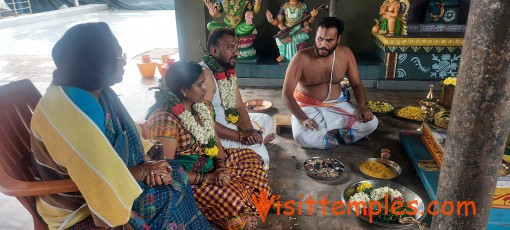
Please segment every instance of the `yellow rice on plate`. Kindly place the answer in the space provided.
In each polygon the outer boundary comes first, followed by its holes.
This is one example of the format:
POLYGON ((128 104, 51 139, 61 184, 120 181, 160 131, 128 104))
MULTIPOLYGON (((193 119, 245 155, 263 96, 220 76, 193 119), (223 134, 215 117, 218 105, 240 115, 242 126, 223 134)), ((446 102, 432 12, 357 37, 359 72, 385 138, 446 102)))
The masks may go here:
POLYGON ((363 162, 359 167, 361 171, 367 175, 375 178, 384 179, 390 179, 396 177, 396 174, 390 169, 385 165, 377 162, 373 162, 369 161, 367 162, 363 162))

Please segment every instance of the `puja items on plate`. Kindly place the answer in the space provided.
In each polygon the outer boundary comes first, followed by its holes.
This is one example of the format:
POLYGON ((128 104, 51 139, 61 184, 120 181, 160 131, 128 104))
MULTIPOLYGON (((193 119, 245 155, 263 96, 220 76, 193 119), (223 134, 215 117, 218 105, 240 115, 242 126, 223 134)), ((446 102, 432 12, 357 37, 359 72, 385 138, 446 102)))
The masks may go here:
POLYGON ((400 220, 406 217, 413 217, 408 214, 413 212, 412 205, 408 205, 401 192, 397 189, 393 189, 387 186, 377 188, 373 188, 371 184, 366 182, 359 185, 356 189, 358 192, 351 196, 348 202, 352 204, 358 201, 359 207, 353 206, 352 211, 358 211, 358 214, 368 219, 371 213, 379 213, 379 214, 372 216, 372 220, 376 222, 392 224, 398 224, 400 220), (371 201, 373 202, 377 201, 384 205, 386 197, 388 197, 388 207, 381 207, 376 205, 372 206, 368 205, 371 201), (404 205, 394 205, 398 208, 391 209, 393 203, 399 201, 404 205), (381 208, 380 212, 376 209, 381 208), (362 201, 365 205, 361 205, 362 201), (367 210, 371 208, 374 210, 367 210))
POLYGON ((407 119, 419 121, 423 121, 425 114, 423 110, 419 107, 415 106, 406 106, 396 111, 396 116, 407 119))
POLYGON ((510 168, 507 164, 506 162, 503 162, 500 167, 498 171, 498 176, 501 177, 506 176, 510 176, 510 168))
POLYGON ((449 121, 450 116, 450 112, 445 110, 442 110, 434 115, 434 124, 438 127, 443 129, 447 129, 449 121))
POLYGON ((317 179, 334 179, 338 177, 343 173, 344 169, 344 165, 340 161, 333 159, 318 157, 314 157, 309 159, 304 162, 303 166, 308 176, 317 179))
POLYGON ((388 113, 392 111, 393 111, 394 107, 389 103, 384 101, 368 101, 367 106, 372 112, 379 113, 388 113))
POLYGON ((393 178, 397 176, 394 172, 385 165, 378 162, 366 161, 368 162, 363 162, 359 167, 362 172, 372 177, 382 179, 388 179, 393 178))

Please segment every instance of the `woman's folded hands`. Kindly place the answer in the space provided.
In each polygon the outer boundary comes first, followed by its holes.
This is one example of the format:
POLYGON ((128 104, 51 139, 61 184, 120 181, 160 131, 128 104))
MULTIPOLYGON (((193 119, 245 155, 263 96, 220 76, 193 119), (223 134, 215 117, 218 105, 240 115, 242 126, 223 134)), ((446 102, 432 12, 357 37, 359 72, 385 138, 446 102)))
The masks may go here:
POLYGON ((171 182, 171 175, 172 169, 166 160, 162 160, 158 161, 149 160, 144 162, 138 166, 143 169, 142 176, 140 181, 144 181, 150 187, 156 186, 167 185, 171 182))

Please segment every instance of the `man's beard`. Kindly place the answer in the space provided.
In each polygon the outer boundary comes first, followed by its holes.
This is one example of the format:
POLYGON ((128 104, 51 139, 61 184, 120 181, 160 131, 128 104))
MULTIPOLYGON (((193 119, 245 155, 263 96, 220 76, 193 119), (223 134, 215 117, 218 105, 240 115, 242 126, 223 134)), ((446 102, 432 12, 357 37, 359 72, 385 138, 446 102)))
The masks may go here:
POLYGON ((333 53, 336 48, 338 44, 334 44, 336 45, 330 50, 325 48, 318 48, 317 45, 314 45, 316 53, 320 56, 322 57, 326 57, 333 53), (326 55, 321 55, 319 51, 321 50, 324 50, 328 52, 326 55))
POLYGON ((236 65, 236 63, 232 64, 231 62, 232 60, 236 60, 237 61, 238 56, 233 56, 227 61, 223 61, 223 59, 218 60, 219 65, 226 69, 234 69, 236 65))

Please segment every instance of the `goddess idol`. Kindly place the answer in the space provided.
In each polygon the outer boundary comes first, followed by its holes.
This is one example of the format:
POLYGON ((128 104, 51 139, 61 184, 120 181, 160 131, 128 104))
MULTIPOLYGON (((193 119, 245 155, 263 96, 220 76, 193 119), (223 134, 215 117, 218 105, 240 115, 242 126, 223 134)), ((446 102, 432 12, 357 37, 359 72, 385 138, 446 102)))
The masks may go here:
POLYGON ((278 62, 285 61, 290 61, 300 48, 304 48, 309 37, 308 33, 311 31, 310 25, 314 20, 317 15, 317 10, 313 10, 308 12, 306 4, 297 0, 289 0, 284 4, 282 5, 275 20, 269 10, 266 11, 266 17, 269 23, 277 27, 282 31, 293 26, 309 14, 312 16, 301 24, 294 27, 286 37, 279 37, 275 38, 279 53, 278 62))
POLYGON ((227 28, 234 29, 238 38, 238 46, 239 60, 255 58, 256 52, 252 45, 257 33, 255 26, 252 20, 255 14, 259 13, 261 0, 220 0, 216 1, 212 0, 203 0, 208 10, 209 14, 213 17, 220 17, 224 13, 224 19, 223 23, 216 21, 212 21, 207 24, 207 29, 210 31, 220 28, 227 28))

